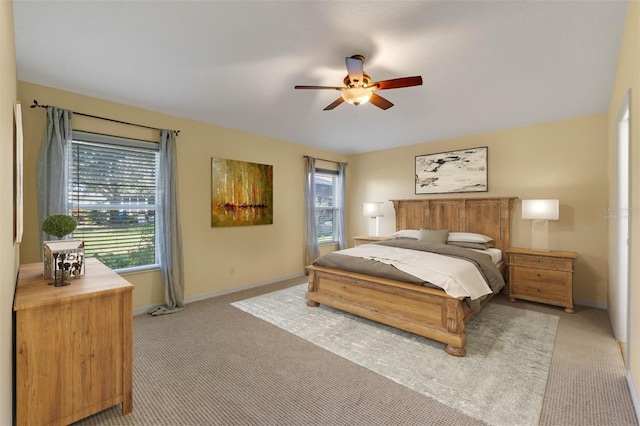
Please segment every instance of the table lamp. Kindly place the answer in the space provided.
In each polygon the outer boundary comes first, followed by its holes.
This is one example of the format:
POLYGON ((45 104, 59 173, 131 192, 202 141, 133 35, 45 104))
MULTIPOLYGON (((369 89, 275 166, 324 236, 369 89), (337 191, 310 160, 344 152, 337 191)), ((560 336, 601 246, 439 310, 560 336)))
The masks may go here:
POLYGON ((549 251, 548 244, 548 220, 559 220, 559 200, 555 199, 537 199, 533 200, 523 200, 522 205, 522 220, 532 220, 532 229, 531 250, 549 251))
MULTIPOLYGON (((375 232, 372 236, 379 236, 379 218, 384 216, 384 202, 365 202, 363 205, 363 215, 372 219, 375 219, 375 232)), ((369 229, 369 235, 371 236, 372 232, 371 227, 371 222, 370 220, 369 229)))

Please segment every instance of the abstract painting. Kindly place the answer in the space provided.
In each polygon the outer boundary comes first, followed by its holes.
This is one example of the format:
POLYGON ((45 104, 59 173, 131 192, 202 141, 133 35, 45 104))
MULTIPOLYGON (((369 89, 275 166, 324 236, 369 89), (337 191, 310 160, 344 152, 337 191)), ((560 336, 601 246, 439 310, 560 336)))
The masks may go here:
POLYGON ((273 166, 227 159, 212 158, 211 211, 211 227, 239 226, 273 224, 273 166))
POLYGON ((415 156, 415 194, 429 194, 475 192, 488 192, 488 181, 487 161, 488 147, 474 148, 415 156))

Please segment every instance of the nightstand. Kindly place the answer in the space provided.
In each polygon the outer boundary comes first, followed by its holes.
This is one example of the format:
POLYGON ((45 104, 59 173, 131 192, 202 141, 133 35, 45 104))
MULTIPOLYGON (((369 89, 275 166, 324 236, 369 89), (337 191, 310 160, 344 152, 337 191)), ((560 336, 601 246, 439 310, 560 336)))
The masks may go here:
POLYGON ((357 246, 367 244, 372 242, 389 240, 393 238, 389 237, 385 237, 365 236, 357 236, 355 237, 354 238, 356 247, 357 246))
POLYGON ((578 255, 577 253, 568 251, 541 251, 519 248, 510 248, 505 251, 509 268, 509 278, 508 282, 509 294, 509 301, 514 302, 519 299, 549 304, 564 307, 567 313, 573 313, 573 264, 578 255))

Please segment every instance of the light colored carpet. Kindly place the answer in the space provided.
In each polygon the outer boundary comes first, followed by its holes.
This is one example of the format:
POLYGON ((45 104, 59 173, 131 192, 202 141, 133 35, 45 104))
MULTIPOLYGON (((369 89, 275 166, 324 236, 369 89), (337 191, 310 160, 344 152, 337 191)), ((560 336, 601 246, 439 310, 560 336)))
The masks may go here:
POLYGON ((278 291, 236 302, 232 305, 364 367, 485 423, 493 425, 513 425, 515 418, 520 425, 535 425, 539 422, 558 323, 558 316, 502 305, 490 303, 467 325, 467 356, 462 358, 450 356, 443 351, 443 344, 326 307, 313 308, 306 306, 306 283, 278 291))
MULTIPOLYGON (((134 317, 133 326, 134 369, 133 376, 134 411, 126 416, 122 416, 120 404, 78 422, 75 426, 183 426, 187 425, 240 426, 483 426, 483 422, 324 349, 306 340, 232 306, 231 303, 296 285, 306 279, 302 277, 224 295, 188 304, 187 309, 172 315, 156 316, 142 315, 134 317)), ((510 303, 501 294, 490 303, 521 310, 541 312, 559 318, 556 341, 539 426, 638 426, 630 393, 625 380, 625 370, 606 310, 577 306, 575 314, 567 314, 560 308, 524 302, 510 303)), ((516 416, 511 425, 525 426, 516 416)))

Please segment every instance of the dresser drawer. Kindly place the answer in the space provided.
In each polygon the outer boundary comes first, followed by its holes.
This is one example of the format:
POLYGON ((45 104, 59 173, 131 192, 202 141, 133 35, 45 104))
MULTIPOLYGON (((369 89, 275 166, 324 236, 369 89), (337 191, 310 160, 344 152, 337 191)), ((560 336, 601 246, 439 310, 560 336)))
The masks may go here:
POLYGON ((540 268, 565 271, 573 271, 573 263, 571 259, 553 258, 541 256, 535 256, 515 254, 510 254, 509 261, 510 264, 516 266, 522 266, 534 268, 540 268))

